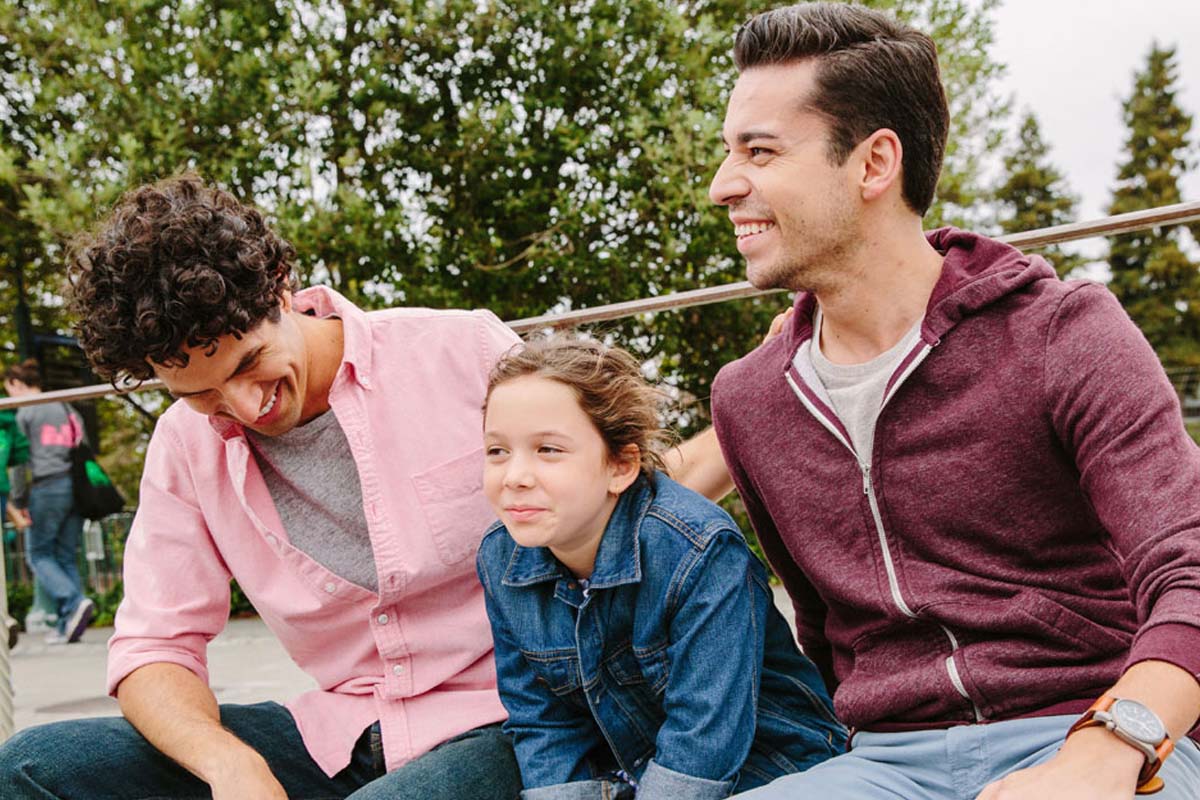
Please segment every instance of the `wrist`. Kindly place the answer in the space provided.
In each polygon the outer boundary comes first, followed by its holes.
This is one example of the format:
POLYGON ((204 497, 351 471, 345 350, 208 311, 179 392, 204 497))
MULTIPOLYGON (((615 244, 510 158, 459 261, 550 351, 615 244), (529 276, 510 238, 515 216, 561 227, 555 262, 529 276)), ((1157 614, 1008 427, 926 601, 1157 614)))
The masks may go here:
POLYGON ((1145 756, 1135 747, 1117 737, 1113 732, 1102 726, 1090 726, 1076 731, 1067 738, 1059 752, 1062 757, 1088 764, 1088 771, 1108 776, 1114 780, 1127 781, 1130 786, 1136 785, 1138 776, 1145 763, 1145 756))
POLYGON ((204 748, 196 753, 193 770, 200 779, 212 786, 243 776, 248 772, 268 768, 265 759, 255 750, 228 731, 222 728, 219 737, 215 737, 211 746, 204 748))

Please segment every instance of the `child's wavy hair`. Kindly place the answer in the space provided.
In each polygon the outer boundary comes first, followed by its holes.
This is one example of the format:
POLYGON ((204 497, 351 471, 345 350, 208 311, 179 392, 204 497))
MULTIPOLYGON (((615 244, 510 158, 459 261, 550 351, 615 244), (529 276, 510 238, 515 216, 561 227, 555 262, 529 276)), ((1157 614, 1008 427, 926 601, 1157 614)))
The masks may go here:
POLYGON ((665 470, 663 453, 675 443, 675 435, 661 425, 659 413, 670 401, 665 392, 647 382, 642 374, 640 363, 628 352, 618 347, 611 347, 593 339, 560 334, 532 339, 516 346, 503 357, 491 372, 484 404, 485 412, 492 393, 497 386, 521 377, 534 376, 554 380, 573 389, 581 407, 601 435, 610 459, 618 460, 623 449, 630 444, 637 446, 640 454, 640 472, 648 477, 656 470, 665 470))

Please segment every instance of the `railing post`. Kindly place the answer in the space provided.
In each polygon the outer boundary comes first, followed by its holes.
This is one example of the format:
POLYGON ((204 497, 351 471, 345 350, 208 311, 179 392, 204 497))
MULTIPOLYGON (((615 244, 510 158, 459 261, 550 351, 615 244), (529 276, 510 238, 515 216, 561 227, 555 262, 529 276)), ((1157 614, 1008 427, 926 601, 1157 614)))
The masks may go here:
POLYGON ((6 741, 13 735, 15 727, 13 701, 13 687, 9 643, 7 592, 7 560, 2 557, 4 545, 2 536, 0 536, 0 744, 6 741))

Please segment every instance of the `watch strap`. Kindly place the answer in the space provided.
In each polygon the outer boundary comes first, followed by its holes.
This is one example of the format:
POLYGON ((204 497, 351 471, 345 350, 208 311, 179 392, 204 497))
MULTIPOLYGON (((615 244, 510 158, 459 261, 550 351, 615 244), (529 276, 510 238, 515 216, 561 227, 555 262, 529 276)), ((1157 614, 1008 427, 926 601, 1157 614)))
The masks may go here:
MULTIPOLYGON (((1155 756, 1153 760, 1146 758, 1138 776, 1136 793, 1140 795, 1156 793, 1164 787, 1164 781, 1156 775, 1163 763, 1173 750, 1175 745, 1168 734, 1155 748, 1155 756)), ((1095 717, 1097 712, 1107 712, 1119 698, 1106 692, 1073 724, 1067 733, 1067 737, 1084 728, 1094 726, 1109 726, 1095 717)))

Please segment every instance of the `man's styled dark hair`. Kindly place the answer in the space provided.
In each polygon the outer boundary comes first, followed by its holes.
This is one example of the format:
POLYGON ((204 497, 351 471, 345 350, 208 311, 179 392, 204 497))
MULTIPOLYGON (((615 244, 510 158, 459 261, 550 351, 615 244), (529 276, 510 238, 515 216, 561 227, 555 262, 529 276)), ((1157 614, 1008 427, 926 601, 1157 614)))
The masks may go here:
POLYGON ((877 130, 888 127, 898 135, 903 147, 903 196, 908 206, 922 217, 932 203, 944 155, 949 118, 944 90, 941 82, 935 44, 930 37, 874 10, 837 3, 806 3, 768 11, 751 18, 737 32, 734 54, 738 70, 816 59, 815 88, 809 97, 800 98, 803 108, 823 115, 830 127, 829 157, 833 164, 843 164, 853 148, 877 130))
POLYGON ((295 250, 267 226, 261 213, 222 190, 208 186, 195 174, 185 174, 127 192, 96 230, 74 241, 67 266, 71 289, 70 307, 77 318, 79 340, 95 372, 111 382, 124 377, 142 381, 154 375, 150 362, 170 366, 187 366, 186 346, 214 349, 217 339, 228 334, 240 336, 265 320, 279 320, 282 292, 293 288, 292 267, 295 250))

